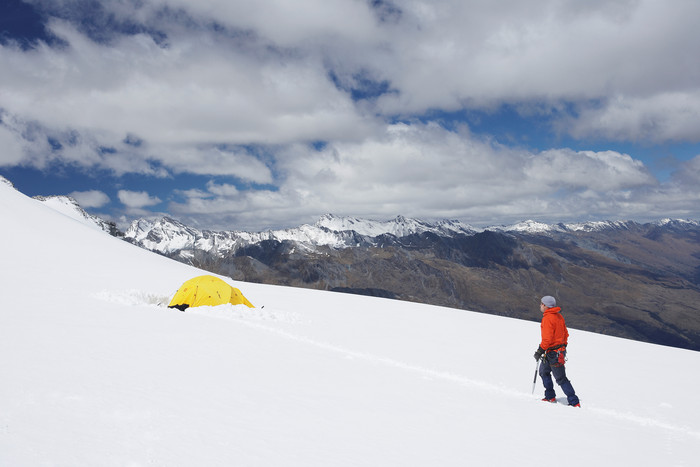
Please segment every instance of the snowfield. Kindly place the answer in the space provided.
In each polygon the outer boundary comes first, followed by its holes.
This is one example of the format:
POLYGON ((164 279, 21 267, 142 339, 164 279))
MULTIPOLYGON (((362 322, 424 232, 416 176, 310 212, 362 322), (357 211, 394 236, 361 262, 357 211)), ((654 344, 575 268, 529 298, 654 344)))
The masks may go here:
MULTIPOLYGON (((620 339, 570 329, 568 374, 581 399, 582 409, 543 403, 541 382, 531 395, 535 362, 532 355, 539 342, 539 323, 392 300, 230 281, 258 308, 227 305, 178 312, 164 306, 181 283, 204 272, 134 247, 0 183, 0 240, 2 244, 0 331, 0 466, 466 466, 540 466, 548 462, 570 466, 700 466, 700 353, 620 339)), ((576 304, 562 304, 564 313, 576 304)))

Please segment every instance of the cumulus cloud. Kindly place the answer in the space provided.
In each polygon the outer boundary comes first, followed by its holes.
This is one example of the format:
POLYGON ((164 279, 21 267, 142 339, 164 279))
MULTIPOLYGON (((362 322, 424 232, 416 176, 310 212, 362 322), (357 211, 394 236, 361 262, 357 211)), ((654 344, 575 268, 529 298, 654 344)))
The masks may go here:
POLYGON ((700 88, 689 92, 675 92, 661 93, 646 97, 629 97, 619 96, 609 99, 603 106, 584 107, 576 119, 569 118, 566 122, 571 134, 580 139, 591 137, 616 141, 646 141, 657 142, 677 141, 700 142, 700 134, 697 123, 700 119, 700 88))
POLYGON ((18 137, 6 127, 0 124, 0 166, 11 166, 20 163, 24 158, 24 149, 18 137))
POLYGON ((12 91, 3 95, 3 106, 11 112, 53 127, 68 125, 78 129, 108 129, 121 137, 129 132, 138 132, 151 142, 291 143, 303 141, 363 138, 374 127, 376 114, 352 101, 350 90, 362 86, 362 78, 387 85, 373 109, 388 115, 419 113, 436 108, 453 110, 471 106, 497 106, 505 102, 592 102, 603 103, 598 112, 585 112, 580 123, 576 115, 566 121, 572 134, 583 136, 623 113, 622 129, 608 130, 618 135, 633 134, 640 139, 658 140, 658 129, 649 127, 649 116, 667 127, 668 138, 687 138, 699 110, 700 70, 694 64, 700 41, 694 20, 700 13, 700 3, 687 1, 672 4, 655 0, 619 0, 600 2, 549 1, 536 10, 517 1, 472 3, 449 0, 420 1, 397 4, 393 21, 381 21, 376 3, 351 0, 288 2, 269 0, 255 3, 218 0, 148 0, 141 2, 113 2, 103 5, 105 17, 111 15, 143 32, 136 34, 114 34, 110 41, 97 42, 76 28, 84 22, 64 12, 79 11, 75 1, 37 2, 64 19, 51 21, 48 28, 65 42, 67 47, 38 47, 29 53, 6 46, 1 50, 2 86, 12 91), (668 111, 680 110, 671 121, 660 118, 668 111))
POLYGON ((328 39, 343 39, 355 41, 366 41, 368 37, 376 34, 377 27, 370 2, 351 0, 306 0, 291 3, 284 0, 271 0, 260 2, 246 2, 223 0, 210 0, 202 2, 191 2, 187 0, 155 0, 151 5, 156 9, 165 5, 186 10, 198 18, 216 18, 223 23, 234 25, 240 29, 253 31, 277 45, 287 47, 297 47, 305 45, 309 40, 328 39))
MULTIPOLYGON (((504 146, 500 135, 475 135, 465 126, 451 132, 424 117, 434 111, 492 110, 509 105, 553 128, 556 134, 607 141, 651 143, 700 141, 697 124, 700 113, 700 69, 697 65, 699 3, 694 1, 628 0, 545 0, 537 8, 518 0, 504 2, 309 0, 296 1, 168 0, 97 2, 87 14, 79 0, 30 0, 45 12, 49 32, 61 40, 59 46, 40 43, 29 51, 10 44, 0 45, 0 125, 1 163, 45 168, 56 164, 165 178, 189 173, 211 181, 205 186, 180 188, 169 209, 206 225, 236 223, 252 226, 296 224, 324 212, 385 218, 403 215, 489 219, 594 215, 617 218, 651 211, 648 204, 670 206, 660 200, 696 199, 691 185, 696 163, 684 164, 669 182, 659 183, 632 152, 580 151, 558 147, 540 150, 504 146)), ((124 189, 117 196, 134 214, 162 202, 156 195, 124 189)))
POLYGON ((531 158, 531 162, 524 172, 525 178, 533 183, 561 188, 570 188, 575 190, 586 189, 599 192, 604 192, 636 187, 654 185, 655 179, 640 161, 634 160, 631 156, 611 151, 594 152, 590 151, 574 151, 567 149, 561 150, 547 150, 531 158))
POLYGON ((62 17, 51 21, 48 28, 68 45, 64 47, 38 47, 30 52, 4 46, 0 54, 3 87, 12 91, 3 95, 3 107, 26 119, 40 121, 50 127, 108 130, 120 136, 136 131, 153 143, 275 143, 364 138, 375 125, 374 115, 352 101, 350 90, 362 85, 360 77, 387 85, 373 109, 388 115, 417 113, 436 108, 454 110, 469 106, 497 106, 505 102, 602 102, 601 108, 566 120, 571 133, 577 136, 605 128, 614 135, 631 134, 640 139, 659 140, 658 129, 649 125, 650 120, 666 128, 661 133, 671 138, 697 137, 690 129, 700 109, 699 69, 693 64, 700 44, 694 21, 700 11, 698 2, 675 4, 653 0, 586 2, 550 1, 535 10, 517 1, 473 4, 451 0, 419 1, 396 5, 395 21, 381 21, 372 2, 307 0, 292 7, 286 2, 270 0, 255 3, 217 0, 149 0, 141 2, 115 2, 102 6, 108 14, 140 26, 143 33, 113 36, 110 41, 96 42, 76 28, 82 23, 64 12, 78 11, 75 1, 37 2, 62 17), (164 44, 147 31, 159 31, 166 39, 164 44))
POLYGON ((73 198, 84 208, 100 208, 109 203, 111 198, 103 192, 98 190, 89 190, 87 191, 76 191, 69 193, 69 196, 73 198))
POLYGON ((143 34, 121 37, 109 44, 95 43, 80 33, 69 22, 53 21, 50 29, 69 45, 63 48, 40 47, 30 52, 6 48, 0 54, 0 64, 4 70, 1 86, 14 91, 3 96, 2 104, 8 112, 41 122, 47 127, 60 128, 69 125, 77 130, 90 129, 124 136, 131 132, 141 134, 152 143, 184 143, 219 142, 272 143, 308 139, 338 138, 353 131, 348 128, 367 128, 369 124, 360 118, 348 96, 341 92, 328 80, 320 57, 306 56, 286 58, 277 54, 251 53, 227 42, 226 37, 212 37, 213 32, 174 38, 168 47, 160 47, 150 36, 143 34))
POLYGON ((139 192, 127 190, 120 190, 118 193, 119 200, 128 208, 133 208, 138 209, 159 204, 161 201, 158 197, 149 195, 149 193, 144 191, 139 192))
POLYGON ((700 192, 700 154, 690 160, 682 164, 679 170, 674 173, 673 176, 674 180, 687 186, 694 186, 700 192))
POLYGON ((206 192, 192 192, 183 202, 173 203, 168 208, 181 217, 199 222, 206 217, 220 228, 285 226, 314 221, 319 213, 330 212, 341 215, 361 215, 376 219, 387 219, 399 214, 427 219, 456 218, 476 223, 492 223, 504 220, 515 221, 530 217, 555 221, 580 218, 583 213, 604 218, 643 214, 644 193, 657 189, 657 182, 640 162, 627 155, 610 151, 596 152, 565 149, 534 152, 512 149, 473 135, 465 128, 453 133, 435 124, 390 125, 381 137, 357 143, 337 143, 318 150, 306 145, 294 146, 277 155, 277 169, 283 176, 275 190, 241 191, 232 186, 209 183, 206 192))
POLYGON ((272 184, 273 178, 270 168, 262 161, 247 149, 238 147, 227 148, 213 147, 199 147, 195 148, 166 146, 162 146, 158 149, 165 155, 161 158, 174 173, 187 173, 204 175, 215 174, 219 176, 233 176, 245 181, 261 184, 272 184))
POLYGON ((596 2, 545 2, 540 9, 518 2, 482 2, 478 4, 439 0, 435 2, 414 2, 404 7, 404 24, 413 24, 420 32, 414 34, 407 28, 397 28, 390 59, 381 70, 401 93, 382 96, 382 107, 396 111, 419 111, 432 107, 459 108, 464 105, 498 105, 505 101, 594 101, 611 96, 646 97, 673 91, 684 95, 697 92, 699 71, 693 58, 700 43, 692 18, 700 12, 700 5, 691 1, 673 5, 655 0, 596 2))

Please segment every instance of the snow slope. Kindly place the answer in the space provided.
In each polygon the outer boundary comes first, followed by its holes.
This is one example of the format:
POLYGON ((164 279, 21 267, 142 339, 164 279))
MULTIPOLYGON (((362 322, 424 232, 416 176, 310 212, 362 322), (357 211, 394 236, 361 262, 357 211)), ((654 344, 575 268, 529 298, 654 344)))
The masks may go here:
POLYGON ((109 232, 109 228, 104 220, 89 214, 80 207, 76 200, 68 196, 36 196, 35 199, 45 204, 55 210, 60 212, 65 215, 81 222, 93 228, 95 228, 109 232))
POLYGON ((540 402, 541 388, 530 394, 540 329, 537 323, 378 298, 233 282, 258 308, 235 306, 206 307, 184 313, 161 306, 183 281, 203 272, 142 250, 66 216, 0 182, 0 241, 4 245, 0 275, 3 295, 0 313, 0 466, 422 466, 538 466, 550 461, 566 465, 691 466, 700 463, 699 353, 571 330, 568 372, 584 406, 580 409, 540 402))

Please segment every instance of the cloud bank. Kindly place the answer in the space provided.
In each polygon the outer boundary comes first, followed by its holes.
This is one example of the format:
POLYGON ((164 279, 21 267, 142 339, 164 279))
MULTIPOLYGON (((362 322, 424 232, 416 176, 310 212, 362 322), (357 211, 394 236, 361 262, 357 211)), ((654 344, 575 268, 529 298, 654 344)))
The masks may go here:
POLYGON ((577 150, 561 146, 534 149, 507 145, 500 134, 477 134, 465 124, 447 125, 427 116, 440 112, 477 111, 496 112, 505 105, 517 108, 521 115, 584 147, 586 140, 645 144, 700 143, 700 68, 698 64, 700 3, 688 0, 542 1, 536 8, 524 2, 307 0, 300 1, 150 0, 97 3, 80 0, 28 1, 44 14, 47 37, 28 48, 6 40, 0 47, 0 166, 46 167, 62 164, 121 175, 138 174, 163 180, 186 174, 210 179, 197 186, 174 187, 170 194, 123 190, 118 196, 126 212, 143 213, 164 201, 172 213, 214 228, 263 228, 299 224, 326 212, 384 219, 399 214, 428 218, 451 217, 469 221, 504 222, 532 217, 555 219, 698 216, 697 157, 677 166, 671 178, 659 181, 635 155, 612 150, 577 150))

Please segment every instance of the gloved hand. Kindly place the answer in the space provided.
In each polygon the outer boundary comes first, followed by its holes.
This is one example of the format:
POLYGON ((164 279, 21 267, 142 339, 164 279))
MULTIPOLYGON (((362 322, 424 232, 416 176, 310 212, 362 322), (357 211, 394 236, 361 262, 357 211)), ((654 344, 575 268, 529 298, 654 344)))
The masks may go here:
POLYGON ((538 348, 534 355, 535 360, 540 360, 545 352, 539 345, 538 348))

